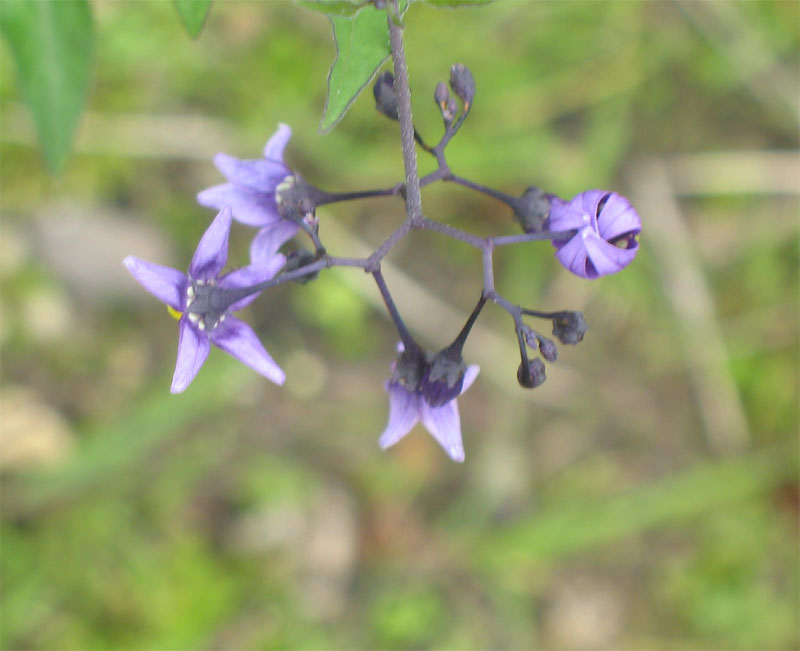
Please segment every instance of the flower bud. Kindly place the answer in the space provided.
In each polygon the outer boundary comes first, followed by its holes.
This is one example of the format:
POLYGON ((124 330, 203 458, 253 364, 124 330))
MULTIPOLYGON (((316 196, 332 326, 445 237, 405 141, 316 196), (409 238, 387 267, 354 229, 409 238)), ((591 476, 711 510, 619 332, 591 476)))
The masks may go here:
POLYGON ((553 319, 553 335, 559 339, 563 344, 577 344, 583 339, 588 327, 582 313, 577 311, 569 311, 561 314, 553 319))
POLYGON ((373 87, 377 110, 392 120, 398 120, 398 114, 396 94, 393 86, 394 78, 391 72, 386 71, 377 78, 373 87))
POLYGON ((458 105, 455 99, 451 95, 447 101, 445 110, 442 111, 445 122, 449 123, 453 121, 458 111, 458 105))
POLYGON ((434 100, 441 110, 445 110, 450 94, 448 89, 445 83, 439 82, 436 87, 434 94, 434 100))
POLYGON ((538 339, 538 346, 540 353, 545 360, 552 363, 557 362, 558 352, 558 348, 554 341, 545 337, 540 336, 538 339))
MULTIPOLYGON (((315 261, 316 257, 314 253, 304 248, 294 250, 287 254, 286 261, 283 271, 288 272, 305 266, 315 261)), ((319 271, 298 278, 295 282, 300 284, 304 284, 317 278, 319 274, 319 271)))
POLYGON ((517 372, 517 377, 519 384, 525 388, 535 388, 541 385, 546 380, 545 366, 541 359, 536 358, 526 363, 521 363, 517 372))
POLYGON ((548 217, 550 212, 550 200, 548 196, 541 191, 538 187, 531 186, 526 189, 518 200, 513 205, 515 219, 526 233, 535 232, 540 232, 544 230, 544 224, 548 217))
POLYGON ((463 64, 458 63, 451 67, 450 84, 453 91, 464 103, 465 110, 468 110, 475 96, 476 88, 474 77, 468 68, 463 64))

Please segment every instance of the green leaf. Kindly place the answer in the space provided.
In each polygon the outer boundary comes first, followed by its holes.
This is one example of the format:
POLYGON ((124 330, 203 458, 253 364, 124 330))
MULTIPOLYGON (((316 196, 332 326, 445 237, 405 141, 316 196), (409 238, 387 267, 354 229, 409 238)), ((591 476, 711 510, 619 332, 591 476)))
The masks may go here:
POLYGON ((204 27, 213 0, 173 0, 174 5, 187 31, 191 38, 197 38, 204 27))
POLYGON ((61 169, 69 152, 78 120, 83 109, 88 90, 93 46, 93 28, 88 0, 31 1, 27 0, 3 0, 0 4, 0 24, 13 56, 22 93, 32 113, 39 140, 49 167, 54 171, 61 169))
POLYGON ((459 8, 484 5, 494 2, 496 0, 415 0, 435 7, 446 8, 459 8))
POLYGON ((368 0, 299 0, 299 4, 304 7, 311 10, 323 13, 330 16, 352 16, 368 3, 368 0))
POLYGON ((337 51, 337 55, 328 75, 328 93, 325 110, 319 129, 319 133, 327 133, 339 122, 365 86, 369 84, 377 71, 390 55, 390 48, 386 13, 373 7, 366 7, 351 17, 330 15, 337 51))

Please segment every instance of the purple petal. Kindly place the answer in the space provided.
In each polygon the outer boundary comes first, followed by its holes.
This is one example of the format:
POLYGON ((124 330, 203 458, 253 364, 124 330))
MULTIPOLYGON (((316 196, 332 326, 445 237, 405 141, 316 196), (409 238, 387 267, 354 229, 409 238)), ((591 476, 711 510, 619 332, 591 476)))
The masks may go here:
POLYGON ((262 229, 256 235, 251 244, 251 261, 254 263, 263 263, 268 261, 275 255, 278 250, 285 242, 294 237, 299 229, 298 225, 287 220, 282 219, 262 229))
POLYGON ((273 192, 278 184, 285 178, 291 174, 291 170, 278 160, 259 159, 255 160, 243 160, 221 153, 214 156, 214 165, 233 183, 258 192, 273 192))
POLYGON ((604 206, 598 219, 599 233, 604 240, 609 241, 628 233, 638 233, 641 229, 641 221, 639 216, 626 198, 613 192, 604 206))
POLYGON ((184 310, 185 293, 188 283, 186 274, 175 269, 148 262, 132 256, 128 256, 123 260, 123 264, 135 279, 148 291, 160 300, 179 312, 184 310))
POLYGON ((217 346, 243 363, 278 385, 282 385, 285 380, 285 374, 268 353, 250 326, 235 317, 228 316, 211 332, 211 341, 217 346))
POLYGON ((229 207, 223 207, 202 237, 189 267, 189 273, 192 279, 208 281, 215 278, 224 267, 227 260, 228 240, 232 219, 229 207))
POLYGON ((478 365, 470 365, 465 372, 461 392, 459 395, 461 395, 469 389, 474 382, 478 375, 480 368, 478 365))
POLYGON ((231 183, 210 187, 197 194, 197 202, 205 206, 220 209, 228 205, 231 209, 234 219, 246 225, 261 227, 274 223, 280 219, 273 193, 265 193, 255 192, 235 185, 231 183))
POLYGON ((623 249, 607 242, 594 233, 590 232, 585 234, 583 244, 588 256, 595 268, 597 275, 606 275, 618 272, 630 263, 636 256, 638 247, 631 249, 623 249))
POLYGON ((418 397, 398 384, 387 383, 387 389, 389 393, 390 405, 390 410, 388 424, 379 439, 379 447, 385 449, 395 444, 407 434, 419 420, 418 397))
POLYGON ((461 434, 460 418, 457 403, 455 399, 439 407, 432 407, 423 401, 421 403, 421 419, 423 424, 451 458, 457 462, 464 462, 465 456, 461 434))
POLYGON ((588 227, 578 233, 565 243, 559 246, 556 252, 556 256, 560 263, 574 274, 586 278, 592 277, 587 270, 586 265, 587 257, 587 253, 582 235, 584 232, 588 233, 592 233, 591 229, 588 227))
POLYGON ((183 392, 193 380, 206 359, 210 349, 208 336, 200 332, 188 321, 187 317, 183 316, 179 323, 179 339, 177 361, 170 391, 174 394, 183 392))
POLYGON ((270 160, 283 162, 283 152, 292 134, 291 128, 284 123, 280 123, 276 132, 269 139, 264 148, 264 157, 270 160))
POLYGON ((613 194, 608 191, 595 189, 586 191, 577 195, 572 199, 571 204, 579 207, 591 216, 593 226, 596 227, 596 223, 599 204, 603 198, 613 194))
POLYGON ((551 208, 548 220, 548 227, 550 231, 557 232, 583 228, 591 223, 591 216, 579 206, 574 205, 574 202, 567 203, 560 199, 555 198, 551 200, 551 208))
MULTIPOLYGON (((234 289, 251 286, 269 280, 275 276, 285 264, 286 260, 282 254, 276 254, 265 264, 252 265, 232 271, 218 280, 218 286, 234 289)), ((254 293, 230 305, 229 311, 234 312, 244 308, 257 298, 260 292, 254 293)))

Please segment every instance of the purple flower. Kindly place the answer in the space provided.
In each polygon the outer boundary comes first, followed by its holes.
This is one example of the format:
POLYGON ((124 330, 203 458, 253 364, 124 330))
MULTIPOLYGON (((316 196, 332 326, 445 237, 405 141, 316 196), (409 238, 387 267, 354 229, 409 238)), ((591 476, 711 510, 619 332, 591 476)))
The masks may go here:
POLYGON ((553 196, 548 223, 549 230, 554 232, 576 230, 576 234, 568 240, 552 241, 557 250, 556 255, 561 264, 575 274, 590 279, 620 271, 634 259, 638 250, 637 236, 641 229, 641 219, 627 199, 616 193, 599 190, 590 190, 577 195, 569 203, 553 196))
POLYGON ((138 282, 147 290, 165 303, 172 314, 179 317, 179 339, 177 361, 171 388, 172 393, 182 393, 193 380, 206 359, 212 343, 277 384, 284 383, 285 374, 266 351, 251 327, 231 315, 254 300, 260 292, 249 293, 236 291, 270 279, 283 267, 286 258, 276 252, 282 242, 274 240, 271 246, 263 245, 263 253, 270 256, 261 262, 221 275, 227 260, 228 238, 232 220, 230 208, 225 207, 219 213, 202 237, 189 267, 188 275, 178 270, 147 262, 132 256, 125 257, 123 264, 138 282))
MULTIPOLYGON (((470 387, 478 375, 479 369, 477 365, 467 366, 463 374, 463 382, 456 396, 440 406, 432 406, 423 388, 422 378, 429 369, 423 366, 427 363, 419 357, 401 355, 400 359, 393 365, 393 378, 385 384, 390 398, 390 410, 388 423, 379 440, 380 448, 385 449, 397 443, 421 420, 424 426, 450 457, 457 462, 463 462, 465 458, 457 399, 462 394, 470 387)), ((402 343, 398 348, 399 352, 403 353, 402 343)))
POLYGON ((202 205, 218 209, 229 206, 234 219, 244 224, 261 228, 253 242, 253 259, 260 259, 264 240, 270 246, 277 234, 285 241, 297 234, 298 226, 281 218, 276 199, 276 192, 281 183, 292 177, 292 170, 283 162, 283 151, 291 136, 291 128, 282 122, 265 145, 263 158, 254 160, 241 160, 223 153, 216 154, 214 164, 230 182, 201 191, 197 196, 197 201, 202 205), (270 229, 279 227, 278 233, 270 233, 270 229))

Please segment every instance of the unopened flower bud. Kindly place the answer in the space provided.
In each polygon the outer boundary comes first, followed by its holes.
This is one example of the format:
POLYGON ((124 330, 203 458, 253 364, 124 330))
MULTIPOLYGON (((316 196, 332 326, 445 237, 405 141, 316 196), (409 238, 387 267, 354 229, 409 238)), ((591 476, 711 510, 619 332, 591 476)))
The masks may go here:
POLYGON ((442 82, 439 82, 436 87, 434 94, 434 100, 441 110, 446 110, 447 102, 450 96, 450 94, 446 84, 442 82))
POLYGON ((530 186, 523 193, 519 199, 513 205, 515 219, 521 226, 523 230, 528 233, 533 232, 540 232, 544 230, 544 224, 548 217, 550 212, 550 200, 548 196, 541 191, 538 187, 530 186))
POLYGON ((553 319, 553 335, 559 339, 563 344, 577 344, 583 339, 588 327, 582 313, 577 311, 569 311, 558 316, 553 319))
POLYGON ((442 112, 444 120, 449 123, 453 121, 458 111, 458 105, 455 99, 451 95, 447 101, 445 110, 442 112))
MULTIPOLYGON (((283 271, 288 272, 305 266, 315 261, 316 257, 314 253, 304 248, 294 250, 287 254, 286 261, 283 271)), ((319 271, 298 278, 295 282, 300 284, 304 284, 318 277, 319 271)))
POLYGON ((557 361, 558 353, 558 348, 554 341, 548 338, 539 336, 538 339, 538 348, 543 358, 549 362, 553 363, 557 361))
POLYGON ((517 373, 517 377, 519 384, 525 388, 535 388, 541 385, 546 380, 545 366, 541 359, 536 358, 528 362, 526 366, 524 362, 520 364, 517 373))
POLYGON ((398 120, 397 100, 393 84, 394 78, 391 72, 385 70, 376 80, 373 89, 377 110, 389 118, 394 120, 398 120))
POLYGON ((454 92, 464 103, 465 110, 468 110, 475 96, 476 88, 474 77, 468 68, 463 64, 459 64, 451 66, 450 85, 454 92))

